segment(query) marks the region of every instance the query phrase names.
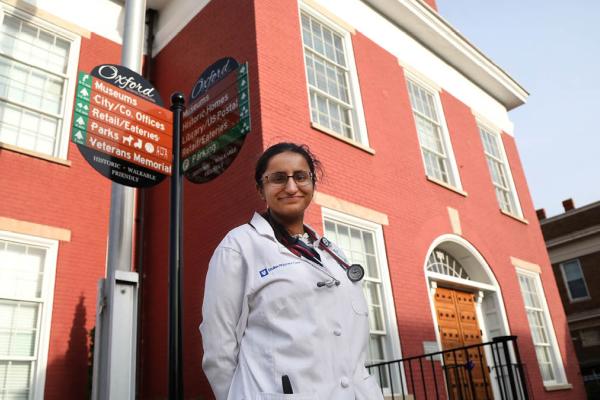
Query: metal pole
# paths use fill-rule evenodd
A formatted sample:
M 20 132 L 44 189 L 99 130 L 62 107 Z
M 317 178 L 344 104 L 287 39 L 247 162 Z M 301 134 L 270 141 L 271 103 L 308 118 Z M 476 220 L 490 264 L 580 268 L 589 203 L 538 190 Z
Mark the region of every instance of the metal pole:
M 111 187 L 111 195 L 107 260 L 107 278 L 100 281 L 100 285 L 103 295 L 99 297 L 95 341 L 94 367 L 95 375 L 92 399 L 135 399 L 136 353 L 137 322 L 138 306 L 137 302 L 138 274 L 132 271 L 133 235 L 135 204 L 135 189 L 112 182 Z M 121 64 L 135 72 L 140 73 L 144 36 L 146 0 L 126 0 L 121 60 Z
M 506 360 L 507 368 L 508 375 L 513 399 L 518 399 L 516 384 L 514 373 L 512 366 L 511 357 L 510 352 L 508 346 L 508 341 L 516 338 L 516 336 L 505 336 L 501 337 L 497 337 L 493 339 L 493 340 L 503 344 L 504 355 Z
M 111 186 L 111 198 L 108 249 L 108 276 L 113 275 L 115 270 L 131 271 L 133 233 L 135 202 L 135 189 L 113 182 Z M 126 0 L 126 5 L 121 60 L 121 64 L 135 72 L 140 73 L 144 38 L 146 0 Z
M 170 240 L 169 263 L 169 400 L 183 400 L 182 357 L 182 334 L 181 330 L 182 314 L 181 272 L 182 194 L 182 177 L 180 167 L 180 140 L 182 115 L 185 108 L 185 99 L 183 94 L 177 92 L 171 96 L 171 109 L 173 113 L 173 164 L 170 189 Z

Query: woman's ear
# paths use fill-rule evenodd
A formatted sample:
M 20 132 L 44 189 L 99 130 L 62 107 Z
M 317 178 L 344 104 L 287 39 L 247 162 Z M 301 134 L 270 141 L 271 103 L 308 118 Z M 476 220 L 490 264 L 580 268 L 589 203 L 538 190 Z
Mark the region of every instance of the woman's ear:
M 259 185 L 256 186 L 257 192 L 260 198 L 264 201 L 265 199 L 263 187 Z

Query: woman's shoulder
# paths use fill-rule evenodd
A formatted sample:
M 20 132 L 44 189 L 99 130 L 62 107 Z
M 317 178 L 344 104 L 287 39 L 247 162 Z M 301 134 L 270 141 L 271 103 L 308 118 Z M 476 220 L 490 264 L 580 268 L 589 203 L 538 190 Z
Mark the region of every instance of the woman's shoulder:
M 218 247 L 228 247 L 233 249 L 238 250 L 245 244 L 247 245 L 250 241 L 256 240 L 258 236 L 256 229 L 252 225 L 252 220 L 250 222 L 240 225 L 230 230 L 225 236 L 221 242 Z

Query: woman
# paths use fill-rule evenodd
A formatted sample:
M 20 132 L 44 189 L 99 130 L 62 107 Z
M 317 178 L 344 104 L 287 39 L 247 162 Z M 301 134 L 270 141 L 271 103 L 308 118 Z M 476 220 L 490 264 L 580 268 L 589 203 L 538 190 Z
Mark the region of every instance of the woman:
M 266 203 L 267 211 L 262 214 L 255 213 L 251 222 L 231 230 L 213 253 L 206 279 L 203 309 L 203 321 L 200 326 L 204 350 L 203 367 L 217 400 L 374 400 L 383 399 L 380 389 L 364 367 L 368 340 L 368 308 L 361 288 L 362 268 L 357 265 L 349 266 L 338 248 L 303 224 L 305 211 L 314 195 L 318 162 L 306 146 L 280 142 L 266 150 L 257 162 L 255 176 L 258 193 Z

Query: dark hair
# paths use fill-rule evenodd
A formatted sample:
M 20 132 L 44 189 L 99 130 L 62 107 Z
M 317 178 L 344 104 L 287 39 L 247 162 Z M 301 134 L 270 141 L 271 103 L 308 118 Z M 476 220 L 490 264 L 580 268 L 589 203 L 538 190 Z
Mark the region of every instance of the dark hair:
M 322 170 L 320 161 L 316 158 L 307 145 L 303 144 L 298 144 L 287 142 L 282 142 L 271 146 L 263 152 L 256 164 L 255 171 L 255 179 L 257 187 L 261 188 L 263 185 L 262 179 L 271 158 L 281 153 L 287 152 L 291 152 L 299 154 L 305 159 L 309 167 L 312 177 L 313 183 L 316 183 L 317 179 L 317 172 L 322 176 Z

